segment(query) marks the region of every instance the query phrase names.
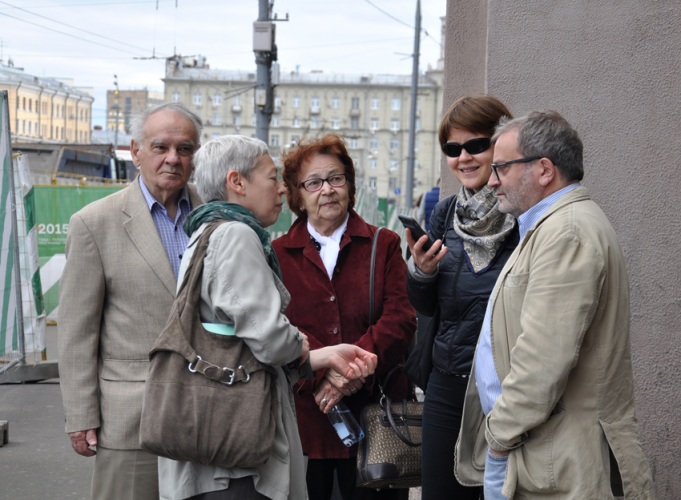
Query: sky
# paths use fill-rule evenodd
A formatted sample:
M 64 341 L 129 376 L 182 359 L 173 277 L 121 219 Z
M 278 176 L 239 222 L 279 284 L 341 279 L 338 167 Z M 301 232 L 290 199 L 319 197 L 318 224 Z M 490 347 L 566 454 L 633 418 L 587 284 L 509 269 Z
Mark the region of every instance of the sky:
M 74 86 L 94 87 L 93 125 L 104 125 L 107 89 L 113 89 L 114 74 L 118 75 L 119 89 L 146 89 L 163 92 L 164 58 L 175 54 L 205 56 L 212 69 L 256 70 L 252 46 L 252 23 L 258 18 L 258 0 L 0 0 L 0 57 L 4 64 L 11 57 L 15 66 L 32 75 L 74 79 Z M 321 70 L 328 73 L 371 74 L 411 74 L 416 0 L 275 0 L 273 10 L 280 19 L 289 14 L 289 22 L 276 22 L 276 39 L 281 72 Z M 445 0 L 421 0 L 422 26 L 420 69 L 425 71 L 430 63 L 434 68 L 440 55 L 440 17 L 445 15 Z

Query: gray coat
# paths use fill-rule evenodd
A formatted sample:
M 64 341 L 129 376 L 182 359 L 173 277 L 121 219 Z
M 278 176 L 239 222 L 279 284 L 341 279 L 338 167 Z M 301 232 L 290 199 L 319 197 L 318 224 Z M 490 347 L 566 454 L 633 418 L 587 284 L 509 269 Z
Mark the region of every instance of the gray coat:
M 297 426 L 292 392 L 280 367 L 297 359 L 301 353 L 303 337 L 297 328 L 290 324 L 284 313 L 291 297 L 282 283 L 268 266 L 262 246 L 255 232 L 245 224 L 238 222 L 226 222 L 219 226 L 211 236 L 204 264 L 202 282 L 200 312 L 202 321 L 234 325 L 236 335 L 244 339 L 256 358 L 263 363 L 276 367 L 278 374 L 277 380 L 279 412 L 271 458 L 262 467 L 255 469 L 227 469 L 215 466 L 205 466 L 159 458 L 160 497 L 165 500 L 177 500 L 212 491 L 228 489 L 230 479 L 252 476 L 257 491 L 274 500 L 307 500 L 304 460 Z M 181 283 L 199 236 L 205 228 L 205 223 L 193 234 L 182 260 L 178 282 Z M 292 383 L 298 380 L 297 370 L 291 370 Z

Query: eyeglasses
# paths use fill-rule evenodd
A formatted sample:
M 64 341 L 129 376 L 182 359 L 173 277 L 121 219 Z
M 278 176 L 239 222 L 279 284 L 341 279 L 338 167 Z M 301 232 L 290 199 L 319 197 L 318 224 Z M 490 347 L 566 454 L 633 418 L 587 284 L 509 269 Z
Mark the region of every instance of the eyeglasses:
M 479 154 L 490 148 L 491 144 L 491 140 L 488 138 L 474 138 L 462 144 L 454 142 L 449 142 L 443 145 L 442 149 L 445 155 L 449 157 L 455 158 L 460 156 L 463 149 L 464 149 L 471 155 Z
M 319 191 L 322 187 L 324 182 L 326 182 L 332 187 L 341 187 L 347 184 L 347 174 L 335 174 L 325 179 L 311 179 L 300 183 L 300 186 L 308 192 L 314 192 Z
M 493 163 L 491 164 L 491 168 L 498 181 L 500 181 L 499 175 L 498 173 L 498 169 L 507 167 L 513 164 L 528 163 L 541 159 L 543 157 L 534 156 L 536 157 L 527 157 L 519 159 L 513 160 L 507 162 L 495 164 Z

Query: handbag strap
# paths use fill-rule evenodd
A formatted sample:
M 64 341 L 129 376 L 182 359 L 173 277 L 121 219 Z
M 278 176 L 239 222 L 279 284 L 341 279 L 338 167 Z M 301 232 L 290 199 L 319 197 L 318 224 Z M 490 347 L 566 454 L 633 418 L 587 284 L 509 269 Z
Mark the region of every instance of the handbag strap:
M 401 441 L 411 447 L 417 447 L 421 446 L 421 443 L 414 443 L 411 439 L 407 422 L 404 417 L 403 420 L 406 436 L 400 430 L 395 422 L 392 412 L 392 401 L 388 395 L 384 392 L 384 388 L 386 388 L 393 374 L 399 369 L 404 369 L 404 365 L 398 364 L 389 371 L 384 378 L 382 383 L 379 383 L 379 388 L 382 394 L 381 403 L 380 403 L 384 410 L 387 418 L 393 430 Z M 407 416 L 407 401 L 403 399 L 403 415 Z
M 370 276 L 369 295 L 370 299 L 369 318 L 369 322 L 370 326 L 374 324 L 374 294 L 375 272 L 375 265 L 377 249 L 378 239 L 379 234 L 382 229 L 381 227 L 378 227 L 373 237 L 372 250 L 371 254 L 370 267 Z

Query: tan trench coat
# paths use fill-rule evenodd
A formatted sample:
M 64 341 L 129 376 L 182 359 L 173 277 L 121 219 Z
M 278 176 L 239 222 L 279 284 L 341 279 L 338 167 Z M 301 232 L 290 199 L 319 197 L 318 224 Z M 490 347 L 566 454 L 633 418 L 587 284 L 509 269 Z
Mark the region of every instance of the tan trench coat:
M 609 499 L 623 491 L 627 499 L 654 499 L 650 470 L 642 452 L 635 413 L 629 331 L 629 283 L 623 254 L 613 228 L 599 207 L 591 201 L 586 188 L 578 187 L 558 200 L 527 234 L 510 258 L 499 276 L 492 295 L 491 337 L 495 367 L 502 384 L 502 393 L 486 420 L 481 408 L 473 370 L 465 402 L 461 432 L 456 450 L 455 473 L 462 484 L 482 484 L 487 442 L 499 450 L 510 450 L 503 493 L 509 500 L 552 499 L 560 500 Z

